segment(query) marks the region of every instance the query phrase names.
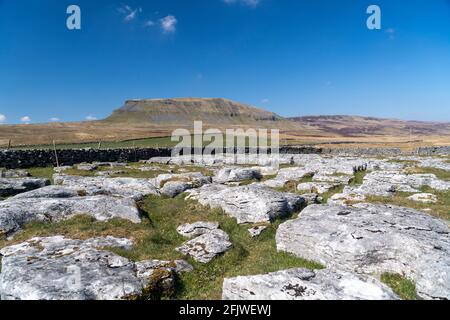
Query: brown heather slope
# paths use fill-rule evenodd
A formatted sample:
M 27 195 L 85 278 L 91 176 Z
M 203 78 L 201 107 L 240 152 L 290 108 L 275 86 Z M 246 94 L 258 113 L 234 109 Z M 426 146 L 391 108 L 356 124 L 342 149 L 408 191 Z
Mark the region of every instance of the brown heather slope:
M 0 146 L 5 146 L 11 138 L 13 145 L 49 145 L 54 139 L 59 144 L 105 141 L 118 141 L 170 136 L 173 130 L 180 128 L 192 130 L 194 121 L 203 121 L 204 128 L 217 128 L 221 130 L 229 128 L 263 128 L 280 130 L 283 144 L 322 144 L 338 146 L 397 146 L 409 148 L 427 145 L 450 145 L 450 123 L 411 122 L 396 120 L 349 116 L 329 116 L 303 117 L 287 119 L 276 114 L 247 105 L 223 99 L 180 98 L 178 99 L 162 99 L 130 100 L 106 119 L 98 121 L 23 125 L 0 125 Z
M 289 119 L 301 125 L 307 124 L 315 128 L 320 131 L 329 133 L 337 136 L 350 137 L 373 136 L 393 136 L 397 135 L 404 136 L 410 135 L 414 136 L 445 135 L 450 135 L 450 123 L 411 121 L 405 121 L 394 119 L 383 119 L 371 117 L 336 115 L 329 116 L 315 116 L 295 117 Z

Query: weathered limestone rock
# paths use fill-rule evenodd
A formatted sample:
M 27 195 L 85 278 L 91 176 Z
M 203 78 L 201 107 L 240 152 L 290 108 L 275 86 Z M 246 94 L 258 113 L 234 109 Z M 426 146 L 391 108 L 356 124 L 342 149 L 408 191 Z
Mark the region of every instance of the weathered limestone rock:
M 271 179 L 263 181 L 260 184 L 263 186 L 276 189 L 277 188 L 282 188 L 290 181 L 283 178 L 276 178 L 278 177 Z
M 141 278 L 149 278 L 153 275 L 154 271 L 163 268 L 168 268 L 172 269 L 177 273 L 189 272 L 194 270 L 193 266 L 187 262 L 183 260 L 168 261 L 156 260 L 149 260 L 145 261 L 135 262 L 136 266 L 137 276 Z
M 310 170 L 303 167 L 290 167 L 288 168 L 283 168 L 279 170 L 277 176 L 273 179 L 267 180 L 262 182 L 261 185 L 266 186 L 272 188 L 281 188 L 285 186 L 289 181 L 297 181 L 309 176 L 311 176 L 314 172 Z
M 84 190 L 78 190 L 75 188 L 71 188 L 55 185 L 51 185 L 23 193 L 17 195 L 9 199 L 17 199 L 22 199 L 43 198 L 66 198 L 77 197 L 86 195 Z
M 154 157 L 150 159 L 145 161 L 141 161 L 142 163 L 151 164 L 157 163 L 158 164 L 162 164 L 166 165 L 170 163 L 171 157 Z
M 200 221 L 202 222 L 197 222 L 190 224 L 184 224 L 180 226 L 177 228 L 177 232 L 181 235 L 185 237 L 191 238 L 196 237 L 209 232 L 213 230 L 215 230 L 219 228 L 219 223 L 217 222 L 204 222 Z
M 187 190 L 200 187 L 206 184 L 210 184 L 212 182 L 211 177 L 204 176 L 204 175 L 198 172 L 190 172 L 192 173 L 174 174 L 164 174 L 160 175 L 155 179 L 156 183 L 156 186 L 161 188 L 160 191 L 161 193 L 170 197 L 174 197 L 186 191 Z
M 119 175 L 126 174 L 126 171 L 122 170 L 107 170 L 103 171 L 100 171 L 95 173 L 96 176 L 109 177 L 107 176 Z
M 337 183 L 316 182 L 309 182 L 307 183 L 302 183 L 298 184 L 297 189 L 298 191 L 302 191 L 311 193 L 315 193 L 322 194 L 327 192 L 337 187 L 341 184 Z
M 318 182 L 325 182 L 339 184 L 337 185 L 343 184 L 348 185 L 353 178 L 355 178 L 353 176 L 345 175 L 329 175 L 319 174 L 315 174 L 312 179 L 313 181 Z
M 438 200 L 436 196 L 436 195 L 428 193 L 422 193 L 418 194 L 415 194 L 407 198 L 409 199 L 417 202 L 428 203 L 436 203 Z
M 32 190 L 43 187 L 50 184 L 50 182 L 48 179 L 32 178 L 0 178 L 0 197 L 6 197 L 15 195 Z
M 331 205 L 342 205 L 342 206 L 350 204 L 357 202 L 361 202 L 365 200 L 366 196 L 363 194 L 356 193 L 352 192 L 353 188 L 346 188 L 348 187 L 344 188 L 344 192 L 342 193 L 335 194 L 328 199 L 327 203 Z
M 305 200 L 300 195 L 278 192 L 268 188 L 258 185 L 253 185 L 234 187 L 230 187 L 212 184 L 188 191 L 188 199 L 197 200 L 200 204 L 216 208 L 221 208 L 227 214 L 237 219 L 238 223 L 254 223 L 267 222 L 277 218 L 285 216 L 300 208 L 306 204 Z
M 420 159 L 419 162 L 420 162 L 419 167 L 431 168 L 442 169 L 440 170 L 450 171 L 450 163 L 444 161 L 447 159 L 440 158 L 442 159 L 430 158 L 426 158 L 424 159 Z
M 186 263 L 178 261 L 174 262 L 150 260 L 135 263 L 108 251 L 101 249 L 107 247 L 118 247 L 129 250 L 133 244 L 127 239 L 119 239 L 111 237 L 90 239 L 85 241 L 68 239 L 60 236 L 45 238 L 35 238 L 23 243 L 1 249 L 0 253 L 2 266 L 0 276 L 0 299 L 6 300 L 117 300 L 141 294 L 155 270 L 165 269 L 176 271 L 188 271 Z M 173 283 L 175 279 L 168 279 L 167 283 Z
M 260 172 L 261 176 L 265 177 L 268 176 L 273 176 L 278 174 L 279 169 L 275 167 L 267 166 L 255 166 L 257 167 L 253 167 L 250 169 L 256 170 Z
M 394 186 L 397 191 L 410 192 L 420 192 L 420 190 L 416 190 L 424 186 L 428 186 L 434 189 L 444 191 L 450 189 L 450 182 L 443 181 L 438 179 L 434 174 L 405 174 L 400 172 L 394 171 L 375 171 L 368 174 L 364 177 L 364 184 L 367 184 L 371 186 L 377 184 L 379 185 Z
M 312 205 L 303 210 L 299 218 L 283 223 L 279 228 L 276 236 L 277 248 L 307 259 L 320 262 L 328 267 L 360 273 L 369 274 L 381 274 L 385 272 L 403 274 L 415 281 L 419 297 L 430 299 L 450 299 L 450 231 L 448 226 L 445 222 L 415 210 L 395 206 L 366 204 L 358 204 L 353 206 Z
M 291 167 L 289 168 L 283 168 L 279 170 L 277 177 L 277 179 L 283 179 L 287 181 L 295 181 L 300 180 L 308 176 L 314 175 L 314 171 L 307 169 L 303 167 Z
M 154 195 L 159 195 L 154 179 L 119 178 L 93 177 L 85 177 L 56 174 L 53 177 L 55 184 L 78 190 L 83 190 L 88 195 L 93 195 L 102 194 L 118 196 L 129 197 L 138 200 L 147 195 L 153 194 Z
M 230 249 L 232 245 L 227 234 L 223 230 L 215 229 L 217 230 L 212 230 L 184 243 L 181 247 L 177 248 L 176 250 L 186 255 L 190 256 L 197 261 L 203 263 L 207 263 L 209 262 L 218 255 L 223 253 Z
M 61 167 L 57 167 L 53 168 L 54 172 L 57 173 L 61 173 L 67 170 L 72 169 L 72 166 L 59 166 Z
M 0 169 L 0 178 L 21 178 L 28 177 L 32 176 L 26 171 L 24 170 L 10 170 Z
M 332 271 L 327 269 L 323 270 L 312 271 L 307 269 L 291 269 L 262 275 L 250 276 L 242 276 L 234 278 L 224 279 L 222 299 L 227 300 L 397 300 L 398 298 L 388 287 L 373 278 L 357 275 L 343 271 Z
M 312 155 L 305 154 L 301 155 L 293 155 L 293 162 L 298 165 L 303 165 L 305 169 L 311 172 L 323 175 L 331 175 L 338 174 L 353 175 L 355 172 L 367 170 L 368 161 L 364 159 L 352 157 L 334 156 L 328 156 Z
M 99 167 L 95 164 L 85 163 L 80 164 L 76 165 L 76 169 L 82 171 L 93 171 L 97 169 Z
M 316 193 L 303 193 L 305 194 L 301 194 L 301 196 L 305 201 L 305 206 L 308 205 L 320 203 L 318 202 L 321 201 L 322 198 Z
M 262 176 L 259 170 L 248 168 L 226 168 L 219 170 L 213 178 L 214 183 L 222 183 L 237 182 L 249 180 L 258 179 L 258 180 L 262 178 Z
M 366 196 L 370 195 L 387 197 L 392 196 L 397 192 L 420 193 L 420 187 L 428 186 L 434 189 L 444 191 L 450 189 L 450 182 L 440 180 L 433 174 L 407 174 L 396 171 L 375 171 L 366 175 L 364 178 L 363 184 L 358 186 L 346 186 L 341 194 L 334 195 L 329 203 L 334 204 L 343 204 L 355 201 L 364 201 Z
M 268 228 L 267 226 L 257 226 L 253 227 L 248 229 L 248 230 L 251 236 L 251 237 L 255 237 L 259 236 L 262 232 Z
M 91 216 L 100 221 L 105 221 L 115 218 L 119 218 L 129 220 L 135 223 L 141 223 L 140 215 L 134 200 L 127 198 L 117 198 L 109 196 L 92 196 L 90 197 L 50 198 L 34 198 L 12 199 L 0 202 L 0 234 L 10 234 L 22 228 L 24 224 L 36 221 L 55 222 L 70 218 L 76 215 L 86 214 Z

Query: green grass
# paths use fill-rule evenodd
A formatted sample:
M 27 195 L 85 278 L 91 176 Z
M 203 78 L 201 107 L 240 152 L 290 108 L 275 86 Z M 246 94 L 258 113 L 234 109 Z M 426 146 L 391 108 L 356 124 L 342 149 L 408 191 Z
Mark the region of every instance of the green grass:
M 414 174 L 432 174 L 436 175 L 437 178 L 446 181 L 450 181 L 450 171 L 442 170 L 442 169 L 422 167 L 418 167 L 414 168 L 410 168 L 407 173 Z
M 419 161 L 413 160 L 405 160 L 395 159 L 391 159 L 386 162 L 391 163 L 398 163 L 403 164 L 409 166 L 417 166 L 419 163 Z
M 351 181 L 349 185 L 354 186 L 363 184 L 364 178 L 369 172 L 365 171 L 359 171 L 354 174 L 354 178 Z
M 152 138 L 132 140 L 120 141 L 101 142 L 100 148 L 103 149 L 131 148 L 135 147 L 138 148 L 146 148 L 167 147 L 171 147 L 175 146 L 178 142 L 172 142 L 170 137 L 155 137 L 157 138 Z M 88 148 L 99 149 L 99 142 L 91 142 L 89 143 L 73 143 L 56 144 L 56 150 L 71 149 L 81 149 Z M 53 144 L 48 144 L 46 145 L 18 146 L 16 147 L 13 146 L 11 149 L 16 150 L 23 150 L 46 149 L 53 149 Z
M 420 210 L 426 213 L 434 216 L 441 219 L 450 220 L 450 191 L 439 191 L 432 189 L 428 187 L 424 187 L 420 190 L 425 193 L 431 193 L 437 196 L 438 202 L 436 203 L 426 203 L 416 202 L 407 198 L 412 195 L 412 193 L 396 192 L 393 196 L 389 197 L 373 196 L 367 196 L 365 202 L 388 204 L 394 205 Z
M 32 176 L 33 177 L 40 178 L 44 178 L 49 179 L 53 184 L 53 180 L 52 177 L 54 173 L 54 171 L 53 167 L 47 167 L 43 168 L 34 168 L 26 169 L 26 171 L 30 173 Z
M 406 300 L 416 300 L 417 298 L 416 287 L 414 282 L 401 275 L 397 274 L 385 273 L 381 277 L 381 281 L 387 285 L 392 288 L 392 289 L 401 299 Z
M 131 148 L 166 148 L 175 147 L 180 141 L 172 141 L 170 135 L 165 137 L 155 137 L 140 139 L 117 141 L 102 141 L 99 145 L 99 141 L 82 143 L 58 143 L 57 140 L 55 146 L 57 150 L 74 149 L 83 149 L 87 148 L 98 149 L 108 149 Z M 54 149 L 53 144 L 44 144 L 40 145 L 32 145 L 12 146 L 11 149 L 16 150 Z M 270 147 L 271 143 L 270 137 L 266 140 L 259 139 L 259 145 L 266 145 Z M 206 134 L 203 142 L 202 140 L 202 146 L 207 146 L 211 144 L 211 141 L 207 141 L 208 137 Z M 223 143 L 226 147 L 227 139 L 225 133 L 223 136 Z M 246 146 L 250 145 L 248 136 L 244 138 Z M 194 134 L 191 137 L 191 144 L 193 147 L 194 141 Z M 235 135 L 235 142 L 237 141 L 237 137 Z
M 320 195 L 322 197 L 322 201 L 321 199 L 320 203 L 325 204 L 326 204 L 331 197 L 336 194 L 342 193 L 345 187 L 346 186 L 342 185 L 331 189 L 327 192 Z
M 198 221 L 218 221 L 221 228 L 229 234 L 233 246 L 231 250 L 207 264 L 198 263 L 188 258 L 186 259 L 195 267 L 194 271 L 180 275 L 174 298 L 181 299 L 220 299 L 222 284 L 225 277 L 260 274 L 296 267 L 303 267 L 311 269 L 323 268 L 320 264 L 302 259 L 283 252 L 277 252 L 275 240 L 276 229 L 283 220 L 276 221 L 257 238 L 252 238 L 248 232 L 249 225 L 238 225 L 235 220 L 223 214 L 220 210 L 207 208 L 193 201 L 185 200 L 182 196 L 172 199 L 163 197 L 149 196 L 140 204 L 145 216 L 141 224 L 134 224 L 130 222 L 116 219 L 108 222 L 98 222 L 89 217 L 81 216 L 54 224 L 38 223 L 31 223 L 15 236 L 12 242 L 0 241 L 0 247 L 14 243 L 19 243 L 36 236 L 64 235 L 68 237 L 83 239 L 109 235 L 130 238 L 136 243 L 132 250 L 111 249 L 116 253 L 136 261 L 151 259 L 171 260 L 187 258 L 174 250 L 186 240 L 176 232 L 176 228 L 183 223 L 190 223 Z

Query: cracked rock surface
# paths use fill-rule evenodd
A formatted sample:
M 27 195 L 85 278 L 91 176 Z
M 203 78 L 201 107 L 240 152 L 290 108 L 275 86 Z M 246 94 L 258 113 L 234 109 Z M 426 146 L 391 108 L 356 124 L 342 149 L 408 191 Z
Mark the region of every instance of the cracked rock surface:
M 117 198 L 109 196 L 92 196 L 90 197 L 50 198 L 29 198 L 11 199 L 0 202 L 0 233 L 10 234 L 19 230 L 26 224 L 34 221 L 51 222 L 57 222 L 78 215 L 84 214 L 89 215 L 100 221 L 105 221 L 115 218 L 119 218 L 129 220 L 135 223 L 141 222 L 139 211 L 134 200 L 127 198 Z
M 300 208 L 307 203 L 300 195 L 278 192 L 262 186 L 254 184 L 253 185 L 234 187 L 229 187 L 221 185 L 206 185 L 200 188 L 187 191 L 189 199 L 197 200 L 200 204 L 209 206 L 213 208 L 221 208 L 227 214 L 237 219 L 238 223 L 252 223 L 267 222 L 277 218 L 285 216 Z
M 140 295 L 155 270 L 163 268 L 177 272 L 188 271 L 186 263 L 178 261 L 174 263 L 155 260 L 144 261 L 136 263 L 101 248 L 110 247 L 117 247 L 129 250 L 132 245 L 130 240 L 111 237 L 82 240 L 67 239 L 62 236 L 55 236 L 46 238 L 35 238 L 17 245 L 6 247 L 0 250 L 2 268 L 0 275 L 0 299 L 5 300 L 114 300 L 123 299 L 133 295 Z
M 259 170 L 255 169 L 247 168 L 224 168 L 219 170 L 213 178 L 214 183 L 222 183 L 237 182 L 256 179 L 261 179 L 262 176 Z
M 50 184 L 50 181 L 47 179 L 26 177 L 22 178 L 0 178 L 0 197 L 7 197 L 16 195 L 25 192 L 43 187 Z
M 392 291 L 392 290 L 377 280 L 366 276 L 357 275 L 343 271 L 319 270 L 313 271 L 301 268 L 299 269 L 291 269 L 262 275 L 248 276 L 242 276 L 234 278 L 229 278 L 224 280 L 222 296 L 224 300 L 397 300 L 398 298 Z
M 197 222 L 189 224 L 184 224 L 180 226 L 177 228 L 177 232 L 181 235 L 185 237 L 191 238 L 196 237 L 209 232 L 213 230 L 215 230 L 219 228 L 219 223 L 217 222 L 207 222 L 199 221 L 201 222 Z
M 231 248 L 232 244 L 227 233 L 219 229 L 215 229 L 201 235 L 193 239 L 186 242 L 180 247 L 176 249 L 178 251 L 186 255 L 190 256 L 197 261 L 203 263 L 208 263 L 217 256 L 225 252 Z
M 403 274 L 416 282 L 416 286 L 419 297 L 427 299 L 450 299 L 450 233 L 448 225 L 444 222 L 421 212 L 411 209 L 388 205 L 358 204 L 353 206 L 313 205 L 303 210 L 299 218 L 281 224 L 277 232 L 276 241 L 278 250 L 286 251 L 303 258 L 319 262 L 331 268 L 350 271 L 362 274 L 381 274 L 385 272 Z
M 150 179 L 124 178 L 91 177 L 70 176 L 68 175 L 55 174 L 53 177 L 55 184 L 66 187 L 78 190 L 83 190 L 88 195 L 93 195 L 104 194 L 116 196 L 130 197 L 138 200 L 147 195 L 158 195 L 159 193 L 155 185 L 154 180 Z
M 204 176 L 204 175 L 198 172 L 192 172 L 194 173 L 172 174 L 161 174 L 155 179 L 157 188 L 160 188 L 160 193 L 170 197 L 174 197 L 186 191 L 187 190 L 200 187 L 206 184 L 210 184 L 212 182 L 211 177 Z

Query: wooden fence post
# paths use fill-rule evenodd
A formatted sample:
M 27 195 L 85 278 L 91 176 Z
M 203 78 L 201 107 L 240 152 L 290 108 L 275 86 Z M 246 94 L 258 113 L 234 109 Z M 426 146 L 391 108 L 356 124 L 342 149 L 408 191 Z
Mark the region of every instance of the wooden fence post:
M 57 168 L 59 168 L 59 161 L 57 153 L 55 140 L 53 140 L 53 146 L 56 162 Z

